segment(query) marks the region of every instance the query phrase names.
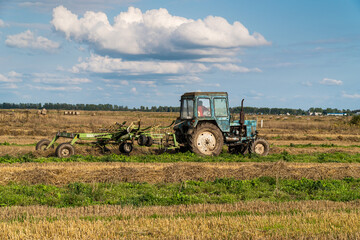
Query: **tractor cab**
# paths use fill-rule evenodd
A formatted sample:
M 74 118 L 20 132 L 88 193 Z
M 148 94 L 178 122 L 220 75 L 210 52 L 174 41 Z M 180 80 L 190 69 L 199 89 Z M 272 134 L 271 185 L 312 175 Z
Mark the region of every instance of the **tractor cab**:
M 241 106 L 240 119 L 232 122 L 230 120 L 230 116 L 228 96 L 227 92 L 190 92 L 182 95 L 181 98 L 180 117 L 176 120 L 174 128 L 177 142 L 185 149 L 201 155 L 219 155 L 224 144 L 228 146 L 230 152 L 242 153 L 249 152 L 255 152 L 261 155 L 267 155 L 269 148 L 269 144 L 264 140 L 260 138 L 257 142 L 256 120 L 245 120 L 243 109 L 243 100 Z M 258 146 L 258 151 L 256 151 L 255 146 Z
M 220 128 L 222 132 L 230 132 L 230 114 L 228 106 L 228 94 L 225 92 L 191 92 L 189 93 L 185 93 L 181 98 L 181 102 L 180 119 L 177 121 L 185 121 L 187 125 L 195 128 L 199 122 L 205 121 L 209 121 L 214 123 Z

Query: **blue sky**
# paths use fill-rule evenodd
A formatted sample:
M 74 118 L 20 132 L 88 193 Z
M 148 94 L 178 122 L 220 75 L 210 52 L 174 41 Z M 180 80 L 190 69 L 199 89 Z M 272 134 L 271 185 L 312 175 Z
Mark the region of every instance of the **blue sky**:
M 130 107 L 168 105 L 177 106 L 182 93 L 190 91 L 228 91 L 231 106 L 238 105 L 243 97 L 247 106 L 264 107 L 286 107 L 307 109 L 311 107 L 329 107 L 343 109 L 359 109 L 360 93 L 360 0 L 273 0 L 223 0 L 183 0 L 179 1 L 163 0 L 148 1 L 144 0 L 67 0 L 63 1 L 47 0 L 22 0 L 0 1 L 0 102 L 22 102 L 43 103 L 48 102 L 117 104 Z

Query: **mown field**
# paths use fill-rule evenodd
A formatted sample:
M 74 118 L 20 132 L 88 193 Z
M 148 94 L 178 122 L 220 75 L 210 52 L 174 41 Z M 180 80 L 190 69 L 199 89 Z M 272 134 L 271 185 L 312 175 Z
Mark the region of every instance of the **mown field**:
M 48 116 L 39 116 L 35 112 L 13 111 L 0 111 L 0 239 L 7 239 L 264 239 L 359 239 L 360 233 L 360 127 L 349 124 L 350 117 L 270 116 L 247 116 L 248 119 L 263 120 L 263 128 L 259 128 L 260 135 L 271 143 L 270 155 L 265 157 L 229 155 L 226 151 L 217 157 L 200 157 L 190 153 L 164 152 L 156 148 L 137 147 L 129 156 L 119 154 L 117 148 L 105 155 L 90 146 L 76 146 L 77 155 L 67 159 L 56 158 L 53 149 L 40 153 L 34 151 L 36 142 L 45 138 L 50 139 L 58 130 L 72 132 L 97 132 L 117 122 L 141 120 L 143 125 L 168 125 L 177 117 L 178 113 L 104 112 L 80 112 L 80 116 L 67 116 L 61 111 L 49 111 Z

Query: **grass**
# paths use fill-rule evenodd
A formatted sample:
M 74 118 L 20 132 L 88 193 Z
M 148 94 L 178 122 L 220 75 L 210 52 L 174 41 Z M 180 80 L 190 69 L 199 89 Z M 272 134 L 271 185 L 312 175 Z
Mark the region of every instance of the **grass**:
M 237 155 L 224 153 L 216 157 L 202 157 L 190 152 L 184 153 L 165 153 L 158 155 L 154 154 L 146 155 L 133 155 L 129 156 L 125 155 L 118 155 L 114 154 L 102 156 L 97 156 L 89 155 L 85 156 L 81 155 L 75 155 L 69 158 L 46 157 L 48 158 L 41 157 L 39 158 L 30 153 L 16 157 L 7 155 L 0 157 L 0 163 L 13 163 L 36 162 L 42 163 L 53 162 L 130 162 L 151 163 L 160 162 L 164 163 L 179 162 L 276 162 L 282 160 L 288 162 L 320 163 L 332 162 L 341 163 L 360 163 L 360 153 L 355 154 L 343 153 L 338 152 L 332 153 L 297 154 L 289 154 L 286 150 L 281 153 L 277 154 L 271 154 L 267 156 L 249 155 Z
M 152 206 L 158 205 L 165 206 L 183 204 L 216 203 L 220 204 L 254 200 L 273 201 L 325 200 L 338 201 L 350 201 L 360 199 L 360 179 L 348 178 L 341 180 L 312 180 L 304 178 L 300 180 L 278 179 L 270 177 L 262 177 L 250 180 L 218 179 L 214 181 L 187 181 L 180 183 L 159 183 L 155 184 L 143 183 L 128 183 L 124 182 L 118 183 L 71 183 L 62 187 L 41 184 L 33 185 L 29 185 L 11 184 L 0 186 L 0 206 L 18 206 L 41 205 L 60 207 L 85 206 L 104 204 L 113 205 Z
M 288 145 L 277 145 L 277 147 L 288 148 L 310 148 L 314 147 L 331 148 L 360 148 L 360 145 L 351 145 L 343 146 L 345 145 L 327 144 L 314 144 L 310 143 L 306 144 L 295 144 L 291 143 Z
M 24 144 L 10 143 L 6 141 L 4 142 L 0 142 L 0 146 L 36 146 L 36 143 L 30 144 Z

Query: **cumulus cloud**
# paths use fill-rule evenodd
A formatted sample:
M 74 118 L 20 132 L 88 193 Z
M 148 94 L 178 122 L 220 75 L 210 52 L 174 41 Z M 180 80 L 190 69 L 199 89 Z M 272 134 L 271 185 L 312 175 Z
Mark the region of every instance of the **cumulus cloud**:
M 72 69 L 73 73 L 78 73 L 82 71 L 88 72 L 99 73 L 115 73 L 125 75 L 132 75 L 155 74 L 178 74 L 197 73 L 207 71 L 208 69 L 204 64 L 198 63 L 181 62 L 167 61 L 125 61 L 119 58 L 113 58 L 106 56 L 93 55 L 84 61 L 74 66 Z
M 5 27 L 5 25 L 4 21 L 0 19 L 0 27 Z
M 344 83 L 340 80 L 325 78 L 323 78 L 320 82 L 320 84 L 325 85 L 338 85 L 338 86 L 343 84 Z
M 194 59 L 216 54 L 220 55 L 233 54 L 238 48 L 265 45 L 271 44 L 260 34 L 256 33 L 250 34 L 247 28 L 239 22 L 228 23 L 226 19 L 219 17 L 209 16 L 204 19 L 195 20 L 172 15 L 164 8 L 156 9 L 143 12 L 139 8 L 129 7 L 128 12 L 122 12 L 114 18 L 114 23 L 110 24 L 106 14 L 102 12 L 86 12 L 83 17 L 79 17 L 61 5 L 53 9 L 53 18 L 51 22 L 56 31 L 62 32 L 67 38 L 83 43 L 88 43 L 98 54 L 107 55 L 111 54 L 145 56 L 162 59 L 167 58 L 187 58 L 193 54 Z
M 26 31 L 15 35 L 11 35 L 7 36 L 7 38 L 5 42 L 7 46 L 11 47 L 20 48 L 27 48 L 41 50 L 50 51 L 56 49 L 60 47 L 60 43 L 54 42 L 44 37 L 40 36 L 35 36 L 35 34 L 29 30 Z

